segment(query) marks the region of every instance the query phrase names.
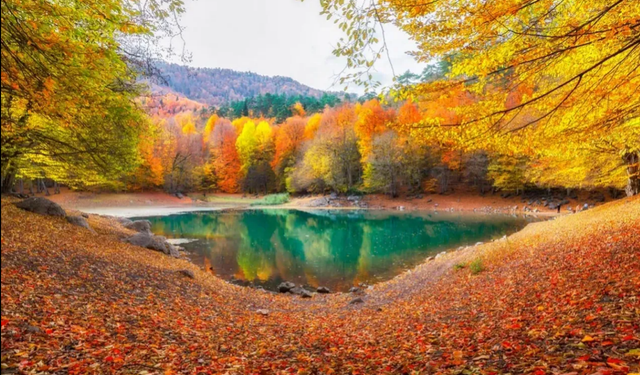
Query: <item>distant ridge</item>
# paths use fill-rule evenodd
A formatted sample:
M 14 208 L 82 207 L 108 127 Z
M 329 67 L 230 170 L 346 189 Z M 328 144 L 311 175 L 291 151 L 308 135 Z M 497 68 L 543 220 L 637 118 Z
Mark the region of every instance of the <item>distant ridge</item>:
M 269 93 L 273 94 L 302 95 L 319 97 L 323 95 L 326 91 L 315 89 L 300 83 L 289 77 L 277 76 L 270 77 L 251 72 L 241 72 L 229 69 L 215 68 L 198 68 L 164 62 L 157 65 L 166 83 L 153 85 L 153 91 L 160 92 L 165 92 L 167 88 L 176 93 L 182 94 L 188 98 L 210 106 L 220 106 L 230 102 Z M 342 93 L 334 92 L 326 92 L 342 96 Z

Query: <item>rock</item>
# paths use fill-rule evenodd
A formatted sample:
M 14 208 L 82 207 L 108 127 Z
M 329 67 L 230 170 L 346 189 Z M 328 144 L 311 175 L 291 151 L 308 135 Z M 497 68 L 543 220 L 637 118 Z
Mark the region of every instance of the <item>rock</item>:
M 125 226 L 130 224 L 134 222 L 133 221 L 125 217 L 117 217 L 115 218 L 121 225 Z
M 353 286 L 355 287 L 351 287 L 349 290 L 349 293 L 356 293 L 360 291 L 360 288 Z
M 177 272 L 181 275 L 191 279 L 195 279 L 195 275 L 193 271 L 192 270 L 184 269 L 182 270 L 178 270 Z
M 322 286 L 319 286 L 316 291 L 318 293 L 323 294 L 327 294 L 331 293 L 330 289 L 326 287 Z
M 179 247 L 175 246 L 168 242 L 167 243 L 165 238 L 165 240 L 166 246 L 168 251 L 167 254 L 170 255 L 175 258 L 180 258 L 181 256 L 180 252 Z
M 304 289 L 303 290 L 301 294 L 300 293 L 301 298 L 312 298 L 313 296 L 314 295 L 310 292 Z
M 178 250 L 174 246 L 167 242 L 165 237 L 161 236 L 156 236 L 149 232 L 140 232 L 126 239 L 125 241 L 135 246 L 147 248 L 152 250 L 161 251 L 166 254 L 175 257 L 180 257 Z
M 319 198 L 311 200 L 307 205 L 307 206 L 312 207 L 320 207 L 327 206 L 329 202 L 327 198 L 325 197 L 321 197 L 323 198 Z
M 269 310 L 265 309 L 259 309 L 255 311 L 257 312 L 255 313 L 257 313 L 264 316 L 268 316 L 269 314 Z
M 185 196 L 181 193 L 179 192 L 174 195 L 179 199 L 183 199 Z
M 352 195 L 347 197 L 347 200 L 353 202 L 358 201 L 360 198 L 358 196 Z
M 584 203 L 583 208 L 583 210 L 585 210 L 589 209 L 589 205 L 588 203 Z
M 65 217 L 66 213 L 62 207 L 56 203 L 42 197 L 32 197 L 16 203 L 15 206 L 21 209 L 43 215 L 56 216 Z
M 338 198 L 338 197 L 337 193 L 333 192 L 332 192 L 329 197 L 330 199 L 334 200 Z
M 151 233 L 151 222 L 148 220 L 136 220 L 134 221 L 130 221 L 129 223 L 125 224 L 124 225 L 125 228 L 133 230 L 139 232 Z
M 355 304 L 359 304 L 364 303 L 364 301 L 361 297 L 357 297 L 353 299 L 348 303 L 352 305 Z
M 81 216 L 84 218 L 89 218 L 89 214 L 85 213 L 81 213 Z
M 399 206 L 398 205 L 397 210 L 402 211 L 406 210 L 405 209 L 405 207 L 403 206 Z
M 302 287 L 296 286 L 290 289 L 289 289 L 288 293 L 294 294 L 295 295 L 301 295 L 303 293 L 304 289 Z
M 281 283 L 278 286 L 278 290 L 280 293 L 284 293 L 288 292 L 292 289 L 296 287 L 294 283 L 286 281 Z
M 85 218 L 81 216 L 67 216 L 66 218 L 68 222 L 76 226 L 77 226 L 88 229 L 90 231 L 95 233 L 95 232 L 90 226 Z
M 430 197 L 427 201 L 427 203 L 431 203 L 433 201 Z

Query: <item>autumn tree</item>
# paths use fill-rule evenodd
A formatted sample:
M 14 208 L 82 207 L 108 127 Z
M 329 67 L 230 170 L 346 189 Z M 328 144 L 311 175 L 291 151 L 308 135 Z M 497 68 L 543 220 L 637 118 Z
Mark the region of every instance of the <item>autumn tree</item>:
M 640 139 L 637 135 L 639 123 L 640 98 L 637 94 L 639 85 L 640 37 L 637 31 L 640 9 L 635 2 L 606 0 L 584 1 L 533 1 L 511 0 L 497 2 L 374 0 L 365 2 L 322 1 L 323 13 L 335 20 L 346 34 L 333 52 L 338 56 L 347 56 L 347 67 L 359 68 L 342 78 L 364 84 L 370 83 L 373 63 L 388 53 L 387 45 L 379 33 L 381 25 L 392 23 L 405 32 L 418 46 L 412 54 L 419 62 L 446 61 L 450 68 L 446 77 L 399 86 L 392 93 L 399 99 L 410 99 L 416 102 L 456 90 L 464 90 L 479 99 L 459 107 L 452 122 L 438 117 L 432 121 L 422 120 L 415 125 L 424 129 L 434 128 L 467 147 L 478 146 L 499 154 L 517 153 L 530 156 L 529 144 L 536 144 L 534 159 L 561 156 L 565 148 L 584 148 L 586 154 L 609 160 L 606 164 L 615 166 L 615 171 L 603 170 L 598 173 L 616 176 L 613 186 L 626 186 L 627 194 L 632 195 L 638 193 Z M 566 168 L 577 170 L 586 167 L 578 158 Z M 584 173 L 576 173 L 570 183 L 579 184 Z M 617 170 L 623 170 L 627 177 L 621 177 Z M 451 128 L 461 128 L 459 132 L 451 132 Z
M 109 181 L 131 171 L 138 161 L 137 144 L 147 125 L 145 117 L 133 100 L 139 92 L 137 81 L 138 73 L 151 71 L 151 61 L 159 56 L 161 49 L 155 48 L 157 39 L 167 32 L 175 32 L 175 21 L 183 9 L 182 2 L 171 0 L 153 0 L 153 7 L 127 1 L 51 2 L 2 0 L 2 34 L 1 65 L 2 191 L 11 189 L 15 175 L 24 171 L 34 175 L 46 176 L 71 185 L 82 186 Z
M 277 189 L 281 191 L 286 189 L 286 182 L 289 177 L 298 158 L 300 149 L 305 138 L 305 132 L 307 120 L 299 116 L 295 116 L 287 119 L 284 124 L 279 125 L 275 139 L 275 153 L 271 164 L 277 178 Z

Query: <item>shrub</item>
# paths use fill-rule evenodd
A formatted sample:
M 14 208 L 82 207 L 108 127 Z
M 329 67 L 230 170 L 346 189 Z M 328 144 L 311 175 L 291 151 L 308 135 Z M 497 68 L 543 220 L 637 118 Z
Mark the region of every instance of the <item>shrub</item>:
M 278 205 L 286 203 L 290 201 L 290 197 L 288 193 L 283 193 L 279 194 L 272 194 L 264 196 L 263 198 L 251 204 L 253 206 L 263 206 Z
M 470 269 L 472 274 L 477 274 L 485 270 L 482 259 L 478 258 L 476 259 L 470 263 Z
M 454 269 L 456 270 L 460 270 L 465 268 L 468 266 L 464 263 L 458 263 L 454 265 Z

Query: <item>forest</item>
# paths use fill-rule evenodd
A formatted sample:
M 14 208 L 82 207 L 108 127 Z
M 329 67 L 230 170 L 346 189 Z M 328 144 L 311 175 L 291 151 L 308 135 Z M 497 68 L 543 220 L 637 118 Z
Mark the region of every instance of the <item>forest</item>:
M 462 36 L 432 46 L 433 51 L 443 50 L 438 63 L 428 65 L 421 74 L 406 73 L 398 77 L 396 86 L 357 102 L 349 97 L 305 90 L 284 94 L 255 91 L 255 95 L 212 106 L 167 90 L 160 95 L 149 95 L 142 76 L 171 80 L 173 87 L 186 93 L 190 82 L 212 74 L 231 75 L 222 70 L 196 70 L 196 77 L 185 73 L 176 65 L 158 63 L 158 54 L 143 54 L 140 40 L 149 37 L 145 27 L 133 27 L 125 14 L 105 20 L 98 16 L 110 6 L 95 5 L 80 12 L 63 4 L 48 4 L 3 2 L 2 84 L 2 191 L 39 187 L 43 182 L 67 185 L 75 189 L 103 189 L 121 191 L 160 189 L 173 193 L 193 191 L 267 193 L 379 192 L 392 195 L 450 191 L 454 184 L 472 185 L 482 192 L 490 188 L 519 193 L 526 189 L 575 188 L 598 188 L 625 189 L 629 195 L 638 194 L 640 134 L 637 67 L 639 38 L 618 19 L 605 12 L 599 26 L 621 31 L 611 38 L 580 35 L 591 47 L 583 47 L 563 36 L 553 39 L 557 44 L 523 57 L 514 55 L 515 41 L 494 46 L 479 54 L 463 53 Z M 375 40 L 358 40 L 351 34 L 334 53 L 346 57 L 353 67 L 358 59 L 365 70 L 342 77 L 375 89 L 365 77 L 370 61 L 361 49 Z M 65 26 L 71 22 L 90 22 L 97 28 L 108 28 L 130 42 L 118 44 L 115 39 L 92 29 L 83 33 Z M 325 13 L 346 29 L 351 21 L 343 16 L 356 9 L 326 8 Z M 165 13 L 145 14 L 158 30 L 171 30 Z M 401 18 L 398 25 L 420 40 L 410 18 Z M 579 68 L 566 62 L 569 58 L 585 62 Z M 500 68 L 509 57 L 514 65 L 508 69 Z
M 229 69 L 196 68 L 157 60 L 155 64 L 157 75 L 162 79 L 150 80 L 156 84 L 168 88 L 175 92 L 207 105 L 218 107 L 228 105 L 232 102 L 248 99 L 268 94 L 276 95 L 321 97 L 325 92 L 302 84 L 288 77 L 277 76 L 269 77 L 250 72 L 240 72 Z M 338 92 L 329 92 L 328 95 L 343 95 Z

